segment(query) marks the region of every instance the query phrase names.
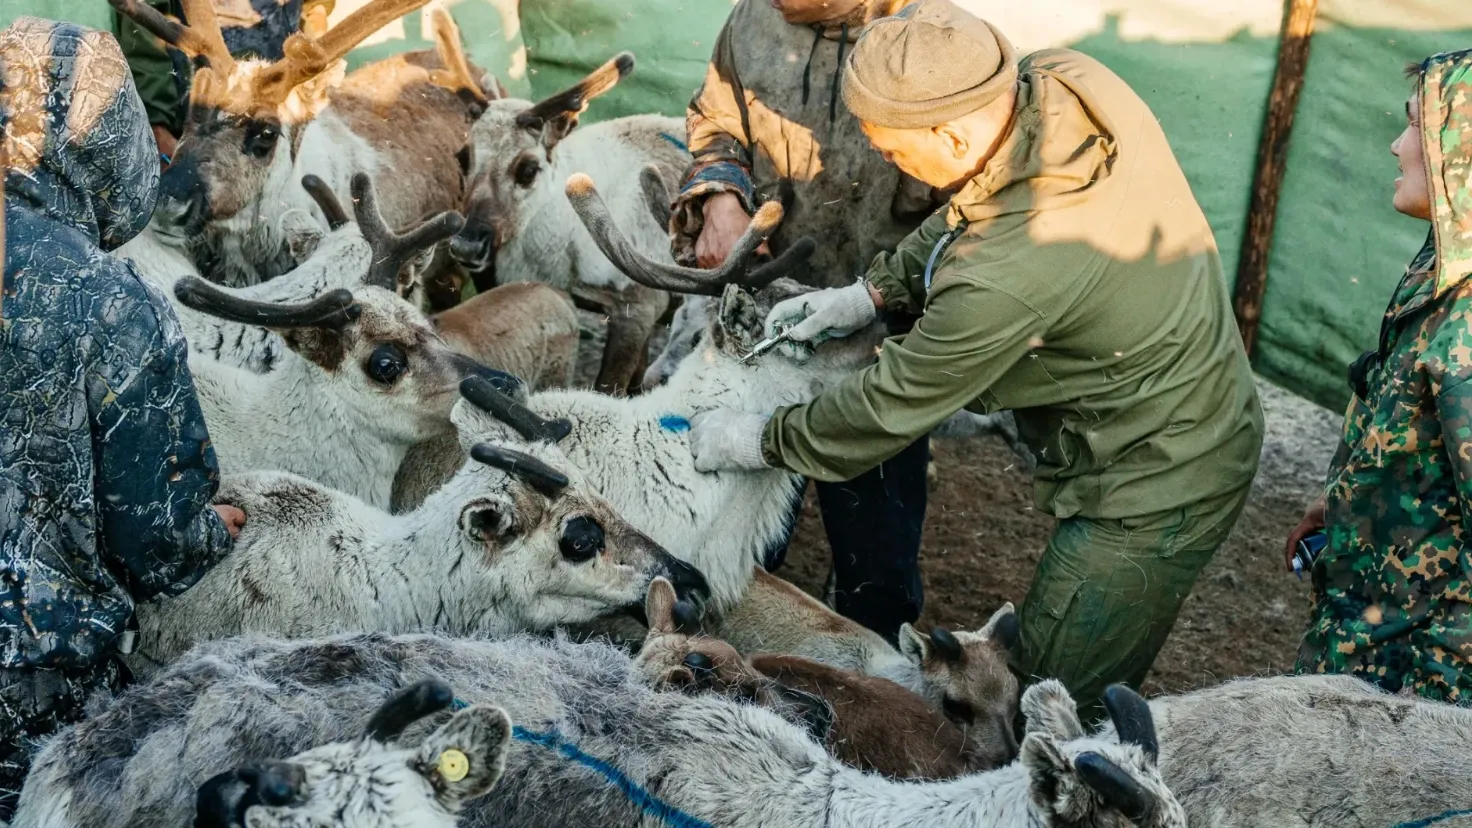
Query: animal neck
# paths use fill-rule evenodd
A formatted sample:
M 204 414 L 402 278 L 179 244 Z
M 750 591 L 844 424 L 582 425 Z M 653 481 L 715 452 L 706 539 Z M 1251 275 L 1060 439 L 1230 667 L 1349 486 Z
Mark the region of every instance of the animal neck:
M 320 372 L 295 353 L 287 353 L 272 372 L 263 375 L 215 363 L 202 373 L 215 379 L 206 415 L 223 469 L 228 472 L 277 468 L 289 471 L 357 497 L 380 510 L 389 508 L 393 476 L 409 447 L 380 437 L 377 424 L 339 401 L 333 389 L 322 387 Z
M 507 605 L 505 584 L 486 570 L 484 562 L 476 558 L 487 553 L 460 533 L 453 517 L 456 504 L 450 497 L 437 497 L 437 491 L 418 509 L 395 520 L 392 527 L 377 545 L 373 558 L 380 575 L 375 581 L 397 585 L 392 594 L 379 589 L 380 620 L 374 625 L 387 624 L 389 633 L 421 632 L 432 629 L 456 637 L 509 634 L 524 627 L 501 614 Z

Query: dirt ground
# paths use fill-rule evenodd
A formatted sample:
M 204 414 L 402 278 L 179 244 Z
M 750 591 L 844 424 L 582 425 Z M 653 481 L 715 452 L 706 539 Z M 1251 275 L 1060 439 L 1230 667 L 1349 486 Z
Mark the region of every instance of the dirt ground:
M 1292 669 L 1298 641 L 1307 621 L 1308 585 L 1283 569 L 1281 548 L 1307 503 L 1318 494 L 1339 433 L 1341 418 L 1259 379 L 1266 424 L 1265 446 L 1250 501 L 1230 538 L 1198 580 L 1145 687 L 1148 693 L 1183 691 L 1212 685 L 1233 677 L 1281 673 Z M 975 629 L 1006 600 L 1021 605 L 1053 521 L 1033 505 L 1031 481 L 1019 460 L 998 437 L 932 440 L 938 480 L 930 494 L 921 558 L 926 594 L 920 629 L 936 623 L 955 629 Z M 820 597 L 828 572 L 828 544 L 810 485 L 800 522 L 779 575 Z M 585 327 L 598 332 L 583 342 L 578 380 L 591 386 L 601 331 L 598 317 L 580 312 Z

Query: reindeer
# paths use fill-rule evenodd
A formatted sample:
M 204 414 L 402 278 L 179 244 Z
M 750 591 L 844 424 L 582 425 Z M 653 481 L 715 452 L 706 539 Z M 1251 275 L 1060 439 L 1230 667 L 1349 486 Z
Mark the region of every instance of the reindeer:
M 460 379 L 479 372 L 513 390 L 521 385 L 515 377 L 485 368 L 449 348 L 434 332 L 420 311 L 381 284 L 393 284 L 400 265 L 454 231 L 459 217 L 447 213 L 400 236 L 382 224 L 367 176 L 355 179 L 355 194 L 359 196 L 358 240 L 343 232 L 326 268 L 341 273 L 355 265 L 368 272 L 356 290 L 332 289 L 305 303 L 265 302 L 244 298 L 191 276 L 175 283 L 173 293 L 182 306 L 238 325 L 242 335 L 265 328 L 278 335 L 284 349 L 270 352 L 273 368 L 265 375 L 193 353 L 191 367 L 223 471 L 284 468 L 346 491 L 382 508 L 389 505 L 393 478 L 410 446 L 450 431 L 448 416 Z M 319 287 L 303 278 L 291 283 L 309 292 Z M 265 348 L 270 342 L 251 339 Z
M 345 82 L 343 57 L 361 41 L 386 24 L 425 5 L 429 0 L 373 0 L 318 37 L 303 31 L 288 38 L 281 61 L 235 60 L 225 47 L 211 0 L 183 0 L 188 27 L 135 0 L 108 0 L 122 14 L 196 60 L 196 68 L 185 129 L 172 165 L 164 175 L 151 228 L 163 243 L 186 248 L 208 278 L 229 285 L 251 285 L 285 273 L 295 265 L 281 217 L 298 210 L 323 220 L 295 185 L 306 172 L 316 173 L 338 192 L 346 189 L 353 174 L 392 170 L 396 184 L 384 206 L 391 225 L 399 228 L 460 205 L 463 175 L 455 159 L 474 118 L 480 114 L 496 87 L 486 88 L 463 57 L 458 34 L 447 14 L 436 15 L 436 51 L 403 56 L 361 70 Z
M 818 741 L 845 764 L 893 778 L 945 779 L 1005 765 L 1015 757 L 1017 748 L 1010 719 L 985 723 L 986 732 L 976 728 L 976 740 L 916 694 L 886 679 L 872 677 L 791 655 L 766 653 L 743 657 L 728 642 L 700 634 L 698 613 L 690 602 L 678 601 L 672 585 L 657 579 L 650 586 L 645 606 L 650 631 L 635 663 L 656 689 L 672 688 L 692 692 L 712 692 L 764 705 L 808 727 Z
M 1045 681 L 1024 694 L 1023 709 L 1030 717 L 1017 763 L 940 782 L 898 782 L 842 765 L 800 727 L 767 709 L 712 695 L 655 691 L 646 685 L 629 657 L 610 645 L 520 636 L 491 641 L 411 636 L 354 635 L 301 641 L 242 638 L 204 644 L 149 681 L 92 710 L 86 720 L 48 740 L 37 754 L 20 800 L 17 824 L 31 828 L 121 828 L 134 825 L 182 828 L 189 823 L 199 781 L 264 756 L 281 756 L 361 734 L 362 715 L 404 687 L 432 677 L 450 684 L 463 703 L 500 705 L 519 726 L 501 781 L 486 795 L 467 804 L 460 818 L 464 828 L 521 828 L 670 824 L 800 828 L 914 825 L 930 828 L 1184 828 L 1185 816 L 1154 765 L 1158 748 L 1148 706 L 1123 687 L 1105 693 L 1119 737 L 1060 740 L 1030 718 L 1074 716 L 1072 700 L 1057 682 Z M 401 742 L 421 741 L 432 725 L 422 722 L 406 731 Z
M 606 182 L 610 199 L 641 253 L 670 262 L 666 227 L 648 207 L 643 171 L 652 168 L 662 184 L 674 185 L 690 160 L 680 140 L 685 128 L 679 120 L 650 114 L 620 118 L 574 130 L 589 101 L 610 89 L 634 68 L 634 56 L 623 52 L 570 88 L 537 103 L 514 99 L 494 100 L 473 127 L 463 158 L 469 173 L 465 227 L 449 246 L 451 255 L 484 285 L 492 280 L 541 281 L 568 291 L 580 302 L 607 311 L 608 335 L 595 388 L 605 393 L 620 394 L 637 386 L 647 360 L 649 341 L 670 300 L 669 293 L 631 281 L 603 256 L 586 231 L 580 228 L 560 184 L 574 171 L 590 172 Z
M 388 700 L 369 720 L 361 738 L 317 747 L 281 762 L 257 762 L 215 775 L 200 787 L 196 800 L 195 828 L 316 828 L 329 825 L 344 828 L 453 828 L 465 803 L 486 794 L 503 774 L 513 726 L 502 708 L 485 705 L 466 707 L 413 748 L 393 745 L 407 727 L 449 708 L 454 701 L 450 686 L 430 678 L 407 688 Z
M 700 572 L 676 559 L 626 523 L 548 443 L 506 446 L 506 424 L 480 409 L 483 405 L 520 427 L 512 401 L 480 377 L 467 380 L 465 394 L 452 416 L 472 461 L 413 513 L 394 517 L 350 495 L 285 472 L 226 475 L 215 501 L 239 506 L 250 518 L 230 552 L 185 593 L 139 608 L 140 646 L 130 663 L 141 673 L 167 663 L 198 641 L 249 632 L 310 636 L 353 630 L 412 632 L 438 630 L 457 635 L 500 635 L 584 622 L 612 613 L 641 612 L 648 583 L 660 575 L 702 601 L 706 586 Z

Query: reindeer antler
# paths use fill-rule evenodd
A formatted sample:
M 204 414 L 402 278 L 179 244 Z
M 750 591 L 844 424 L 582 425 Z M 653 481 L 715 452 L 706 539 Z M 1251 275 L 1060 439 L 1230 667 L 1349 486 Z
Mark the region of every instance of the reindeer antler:
M 301 184 L 322 211 L 328 222 L 329 229 L 335 231 L 350 222 L 350 218 L 331 188 L 324 180 L 313 174 L 308 174 L 303 177 Z
M 464 216 L 451 210 L 441 213 L 427 220 L 403 234 L 399 234 L 388 227 L 377 205 L 375 190 L 368 175 L 360 172 L 353 176 L 351 184 L 357 222 L 362 233 L 373 251 L 373 260 L 364 283 L 395 291 L 398 286 L 398 275 L 402 267 L 422 251 L 457 234 L 464 226 Z
M 537 414 L 499 390 L 483 377 L 473 375 L 462 380 L 460 384 L 461 395 L 470 403 L 515 430 L 523 439 L 534 442 L 558 442 L 571 432 L 571 423 L 565 419 L 548 420 Z
M 278 303 L 249 300 L 235 296 L 197 277 L 191 276 L 180 279 L 175 285 L 174 293 L 182 305 L 228 321 L 271 328 L 342 328 L 352 323 L 360 316 L 361 309 L 347 289 L 337 289 L 323 294 L 306 303 Z
M 608 91 L 633 70 L 635 63 L 634 54 L 623 51 L 595 70 L 574 86 L 553 95 L 537 103 L 516 117 L 517 125 L 527 129 L 539 130 L 549 121 L 560 116 L 579 115 L 592 99 Z
M 373 0 L 316 38 L 300 32 L 289 37 L 283 46 L 284 57 L 269 66 L 258 75 L 255 82 L 255 96 L 258 103 L 268 105 L 283 102 L 293 89 L 325 71 L 359 44 L 385 25 L 427 4 L 430 0 Z M 207 3 L 211 0 L 192 0 Z
M 808 238 L 800 239 L 772 262 L 754 269 L 747 269 L 746 260 L 775 230 L 783 215 L 783 209 L 778 202 L 768 202 L 761 207 L 720 267 L 709 271 L 656 262 L 639 254 L 618 229 L 590 177 L 579 172 L 570 177 L 566 186 L 566 194 L 579 217 L 605 256 L 632 280 L 649 287 L 674 292 L 713 296 L 721 296 L 727 284 L 736 284 L 749 290 L 757 290 L 795 269 L 808 259 L 816 249 L 816 243 Z
M 457 94 L 464 94 L 483 111 L 491 99 L 475 77 L 465 53 L 460 30 L 452 15 L 442 7 L 436 7 L 431 12 L 437 54 L 444 68 L 430 72 L 430 81 Z
M 114 9 L 157 37 L 192 56 L 205 57 L 211 69 L 225 76 L 234 70 L 235 62 L 227 47 L 211 0 L 183 0 L 183 12 L 188 25 L 165 15 L 137 0 L 107 0 Z
M 569 480 L 565 475 L 538 459 L 526 453 L 484 443 L 480 443 L 472 447 L 470 454 L 472 459 L 519 477 L 548 497 L 554 497 L 569 485 Z
M 639 181 L 641 190 L 651 214 L 662 228 L 668 227 L 672 216 L 671 203 L 668 192 L 659 168 L 656 164 L 647 164 L 640 170 Z

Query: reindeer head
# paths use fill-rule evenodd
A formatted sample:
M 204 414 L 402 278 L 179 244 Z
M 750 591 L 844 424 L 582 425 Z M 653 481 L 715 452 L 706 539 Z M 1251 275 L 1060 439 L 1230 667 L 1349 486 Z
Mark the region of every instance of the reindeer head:
M 686 693 L 712 693 L 770 709 L 806 729 L 817 741 L 824 742 L 833 723 L 834 712 L 825 701 L 811 694 L 785 686 L 759 672 L 730 644 L 701 633 L 699 610 L 691 602 L 678 599 L 672 584 L 657 578 L 649 587 L 645 608 L 649 631 L 635 662 L 635 669 L 649 685 L 658 690 L 674 690 Z
M 196 62 L 186 124 L 172 164 L 163 176 L 154 225 L 161 235 L 180 240 L 197 235 L 208 222 L 227 222 L 239 215 L 243 221 L 255 221 L 249 210 L 272 182 L 285 186 L 301 130 L 327 106 L 330 90 L 341 82 L 345 69 L 344 55 L 382 26 L 425 5 L 429 0 L 373 0 L 318 37 L 302 31 L 287 39 L 281 61 L 235 60 L 226 48 L 211 0 L 182 0 L 189 26 L 163 15 L 138 0 L 109 0 L 113 7 L 151 33 L 188 54 Z
M 510 719 L 500 707 L 475 706 L 459 711 L 415 748 L 392 745 L 410 724 L 449 708 L 454 700 L 449 685 L 431 679 L 402 690 L 373 715 L 361 739 L 317 747 L 283 762 L 258 763 L 219 774 L 202 784 L 196 796 L 196 828 L 396 828 L 403 826 L 452 828 L 465 802 L 491 791 L 504 771 L 512 730 Z
M 466 225 L 450 245 L 451 256 L 470 272 L 483 272 L 494 265 L 496 251 L 511 240 L 531 206 L 558 196 L 559 183 L 549 179 L 553 154 L 557 144 L 577 126 L 578 118 L 592 99 L 608 91 L 634 68 L 633 55 L 622 52 L 574 86 L 536 103 L 513 99 L 492 101 L 472 128 L 469 142 L 461 154 L 461 164 L 467 176 Z
M 1103 700 L 1119 736 L 1118 743 L 1086 736 L 1073 701 L 1061 683 L 1049 678 L 1027 689 L 1020 702 L 1027 721 L 1027 733 L 1021 749 L 1021 762 L 1027 771 L 1032 802 L 1044 825 L 1102 828 L 1186 828 L 1185 811 L 1163 781 L 1157 767 L 1159 748 L 1151 713 L 1144 699 L 1121 684 L 1106 689 Z
M 953 632 L 935 626 L 927 637 L 908 624 L 902 625 L 899 636 L 900 650 L 917 665 L 933 701 L 939 701 L 946 715 L 967 733 L 973 754 L 985 767 L 1000 767 L 1015 758 L 1018 748 L 1012 725 L 1017 712 L 1019 685 L 1008 665 L 1020 646 L 1019 621 L 1011 603 L 1006 603 L 978 632 Z
M 643 618 L 645 596 L 653 579 L 666 578 L 691 600 L 705 601 L 710 591 L 701 572 L 674 557 L 623 519 L 566 459 L 555 443 L 570 432 L 567 420 L 546 421 L 477 376 L 462 383 L 463 399 L 452 413 L 462 446 L 471 460 L 450 482 L 429 497 L 420 510 L 433 510 L 446 496 L 456 500 L 463 543 L 494 559 L 494 569 L 504 575 L 505 612 L 513 603 L 525 626 L 536 629 L 585 622 L 617 611 Z M 474 492 L 468 499 L 455 493 Z

